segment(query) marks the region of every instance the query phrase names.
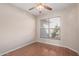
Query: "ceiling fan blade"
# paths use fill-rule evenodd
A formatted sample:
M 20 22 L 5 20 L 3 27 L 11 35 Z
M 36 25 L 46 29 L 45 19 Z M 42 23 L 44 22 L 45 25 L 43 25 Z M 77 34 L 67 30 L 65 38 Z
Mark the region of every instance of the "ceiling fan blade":
M 31 10 L 35 8 L 36 7 L 33 7 L 28 10 Z
M 49 10 L 52 10 L 52 8 L 48 6 L 44 5 L 43 4 L 44 8 L 45 8 Z

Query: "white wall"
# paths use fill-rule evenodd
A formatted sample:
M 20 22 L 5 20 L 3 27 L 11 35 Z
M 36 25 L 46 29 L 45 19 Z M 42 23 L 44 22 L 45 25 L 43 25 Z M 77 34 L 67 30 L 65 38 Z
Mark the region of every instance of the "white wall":
M 79 11 L 77 7 L 78 7 L 78 5 L 74 5 L 74 6 L 69 7 L 62 10 L 63 11 L 58 11 L 54 12 L 50 15 L 46 15 L 41 17 L 39 17 L 37 23 L 38 21 L 37 32 L 38 34 L 37 39 L 38 39 L 40 40 L 36 40 L 40 42 L 47 43 L 57 45 L 67 47 L 74 50 L 75 51 L 79 53 L 79 45 L 78 47 L 79 43 L 79 39 L 77 38 L 79 38 L 78 34 L 79 36 L 78 30 L 79 32 L 78 27 L 79 27 L 78 24 L 79 26 L 78 21 L 78 14 L 77 14 Z M 61 40 L 55 40 L 45 39 L 41 39 L 39 38 L 40 30 L 38 29 L 40 24 L 39 21 L 41 19 L 43 19 L 49 17 L 47 18 L 55 17 L 59 16 L 61 17 Z
M 61 20 L 62 23 L 62 27 L 61 28 L 62 34 L 61 32 L 62 36 L 63 37 L 61 37 L 63 42 L 62 45 L 66 46 L 70 48 L 71 48 L 79 53 L 79 46 L 78 48 L 79 43 L 78 40 L 79 42 L 78 35 L 78 30 L 77 32 L 78 28 L 78 24 L 77 21 L 78 23 L 78 18 L 76 17 L 78 17 L 77 13 L 78 13 L 77 9 L 77 5 L 70 7 L 66 9 L 61 12 L 62 22 Z
M 78 20 L 76 21 L 78 22 L 77 29 L 78 27 L 77 32 L 77 40 L 78 38 L 77 42 L 77 46 L 79 46 L 79 4 L 77 4 L 77 16 Z M 79 47 L 77 47 L 78 52 L 79 51 Z
M 35 18 L 33 16 L 26 12 L 18 9 L 18 8 L 5 4 L 0 4 L 0 54 L 5 53 L 7 51 L 8 51 L 12 49 L 14 49 L 20 46 L 27 44 L 28 41 L 30 43 L 32 41 L 34 41 L 35 37 Z

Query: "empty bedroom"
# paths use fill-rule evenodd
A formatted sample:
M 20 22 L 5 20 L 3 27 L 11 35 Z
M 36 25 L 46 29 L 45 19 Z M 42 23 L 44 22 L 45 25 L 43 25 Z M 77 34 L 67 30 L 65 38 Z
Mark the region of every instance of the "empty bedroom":
M 79 4 L 77 3 L 0 3 L 0 56 L 79 56 L 79 25 L 78 27 L 79 23 Z

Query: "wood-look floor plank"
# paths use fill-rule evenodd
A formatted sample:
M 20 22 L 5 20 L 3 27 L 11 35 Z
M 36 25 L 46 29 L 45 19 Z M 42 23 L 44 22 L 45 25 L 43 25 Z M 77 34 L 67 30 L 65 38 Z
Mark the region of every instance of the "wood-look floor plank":
M 37 42 L 32 44 L 31 44 L 22 48 L 16 50 L 6 54 L 3 56 L 77 56 L 79 55 L 75 52 L 67 48 L 57 46 L 53 45 L 46 44 Z

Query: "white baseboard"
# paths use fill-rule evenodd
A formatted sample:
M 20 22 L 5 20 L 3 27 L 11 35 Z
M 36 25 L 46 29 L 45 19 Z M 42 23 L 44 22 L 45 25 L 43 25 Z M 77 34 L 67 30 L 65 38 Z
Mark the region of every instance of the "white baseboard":
M 78 51 L 67 46 L 62 46 L 65 47 L 77 53 L 78 53 L 79 56 L 79 51 Z
M 67 48 L 77 53 L 78 53 L 79 56 L 79 51 L 78 51 L 67 46 L 65 46 L 57 44 L 52 44 L 48 42 L 40 41 L 40 40 L 36 42 L 38 42 L 48 44 L 58 46 L 62 47 Z
M 18 47 L 7 51 L 1 54 L 0 55 L 1 56 L 8 53 L 20 48 L 21 48 L 30 44 L 34 43 L 36 41 L 29 41 L 31 42 L 26 42 L 26 43 L 20 46 L 18 46 Z

